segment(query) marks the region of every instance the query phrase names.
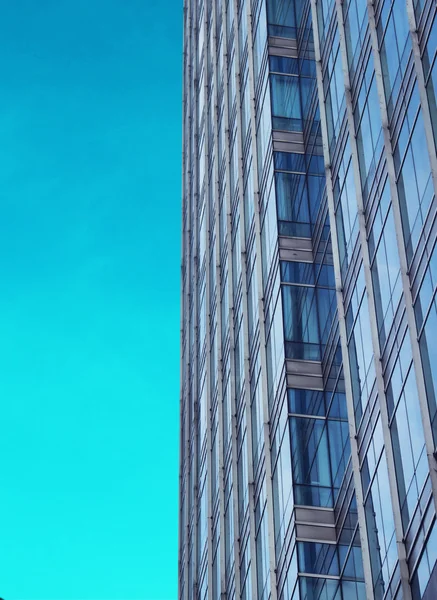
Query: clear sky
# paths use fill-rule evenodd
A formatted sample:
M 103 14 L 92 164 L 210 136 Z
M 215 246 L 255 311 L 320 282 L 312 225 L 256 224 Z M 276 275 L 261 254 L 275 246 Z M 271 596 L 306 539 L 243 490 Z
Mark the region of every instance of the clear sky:
M 0 39 L 0 488 L 0 596 L 7 600 L 168 600 L 177 598 L 177 563 L 180 205 L 182 0 L 1 0 Z

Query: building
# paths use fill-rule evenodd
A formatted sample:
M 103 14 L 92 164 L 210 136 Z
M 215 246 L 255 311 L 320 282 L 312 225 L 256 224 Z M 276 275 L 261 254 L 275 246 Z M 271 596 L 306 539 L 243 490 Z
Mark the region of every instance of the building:
M 437 596 L 437 462 L 435 456 L 437 433 L 437 250 L 437 204 L 436 3 L 431 0 L 187 0 L 184 11 L 182 324 L 181 329 L 181 421 L 179 599 L 310 600 L 435 600 Z

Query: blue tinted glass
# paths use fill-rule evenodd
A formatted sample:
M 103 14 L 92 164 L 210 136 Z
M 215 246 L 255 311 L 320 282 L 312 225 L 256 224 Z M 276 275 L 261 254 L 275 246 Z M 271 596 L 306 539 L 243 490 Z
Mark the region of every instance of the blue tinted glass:
M 321 574 L 338 575 L 339 571 L 338 556 L 335 544 L 324 544 L 312 542 L 298 542 L 298 553 L 299 571 L 304 573 Z
M 334 579 L 325 579 L 321 577 L 317 578 L 313 577 L 299 577 L 300 597 L 309 600 L 317 600 L 321 599 L 326 600 L 339 600 L 339 595 L 340 591 L 339 586 L 339 581 Z M 348 600 L 351 598 L 347 596 Z
M 283 282 L 299 284 L 314 284 L 314 263 L 292 262 L 281 261 L 280 265 L 281 269 L 281 279 Z
M 300 61 L 300 73 L 302 76 L 315 77 L 316 75 L 316 64 L 314 60 L 310 60 L 304 59 Z
M 346 565 L 344 566 L 343 577 L 364 580 L 364 572 L 363 567 L 359 533 L 359 528 L 358 528 L 351 546 L 349 555 L 347 557 Z M 348 518 L 350 523 L 353 524 L 356 520 L 356 507 L 354 510 L 355 514 L 351 514 L 351 508 L 350 506 Z M 364 594 L 358 598 L 365 598 L 365 594 Z M 339 548 L 340 555 L 342 546 L 339 547 Z M 349 596 L 344 596 L 345 598 L 349 598 Z
M 319 337 L 315 296 L 315 291 L 313 287 L 290 286 L 282 286 L 283 298 L 284 322 L 284 332 L 286 341 L 310 343 L 318 344 Z
M 290 0 L 267 0 L 267 14 L 269 26 L 269 34 L 285 37 L 296 37 L 296 27 L 294 6 L 294 2 L 290 2 Z
M 292 449 L 292 463 L 295 498 L 296 504 L 319 506 L 332 506 L 332 493 L 328 444 L 325 423 L 325 419 L 320 419 L 296 417 L 290 417 L 290 438 Z
M 272 74 L 270 77 L 271 87 L 271 95 L 273 126 L 276 129 L 280 129 L 294 131 L 300 131 L 302 128 L 301 105 L 300 100 L 300 81 L 298 77 L 293 76 Z
M 437 363 L 437 338 L 436 334 L 437 328 L 437 306 L 434 300 L 420 339 L 420 347 L 425 378 L 425 382 L 428 401 L 428 407 L 431 420 L 433 424 L 434 441 L 437 440 L 436 422 L 437 406 L 437 373 L 435 367 Z
M 332 398 L 328 400 L 329 408 L 329 417 L 334 417 L 338 418 L 347 419 L 348 415 L 347 416 L 346 394 L 343 392 L 335 392 L 332 397 Z
M 335 275 L 333 267 L 334 266 L 322 264 L 317 275 L 317 284 L 321 286 L 326 287 L 335 288 Z
M 305 154 L 292 153 L 280 152 L 274 152 L 274 166 L 276 170 L 287 171 L 301 173 L 305 173 L 306 169 Z
M 289 412 L 299 414 L 319 415 L 323 415 L 325 411 L 324 402 L 324 395 L 322 391 L 298 389 L 291 388 L 287 390 Z
M 290 173 L 275 173 L 278 216 L 279 220 L 304 223 L 309 223 L 310 221 L 307 190 L 304 176 Z
M 294 222 L 278 221 L 278 231 L 279 235 L 284 236 L 294 237 L 311 238 L 311 227 L 309 223 L 298 223 Z
M 308 172 L 311 174 L 320 175 L 324 175 L 325 173 L 324 160 L 323 156 L 313 155 L 312 154 L 309 164 Z
M 307 175 L 308 194 L 310 205 L 311 221 L 315 222 L 320 205 L 322 195 L 325 184 L 325 177 L 320 176 Z
M 326 325 L 331 326 L 332 322 L 333 315 L 335 307 L 335 291 L 331 289 L 327 288 L 317 288 L 318 312 L 319 313 L 320 327 L 326 329 Z
M 298 59 L 294 58 L 278 56 L 270 56 L 269 60 L 270 66 L 270 70 L 274 72 L 292 74 L 297 75 L 299 71 L 299 66 Z
M 349 435 L 349 426 L 347 421 L 332 420 L 328 419 L 327 421 L 330 451 L 331 473 L 332 473 L 333 485 L 337 493 L 342 481 L 350 454 Z

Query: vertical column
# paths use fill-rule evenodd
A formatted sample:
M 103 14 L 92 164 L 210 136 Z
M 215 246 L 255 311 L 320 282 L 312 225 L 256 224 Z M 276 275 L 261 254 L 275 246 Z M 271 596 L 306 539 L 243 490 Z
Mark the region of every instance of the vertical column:
M 436 149 L 434 141 L 433 130 L 427 93 L 426 91 L 423 64 L 421 58 L 421 52 L 418 37 L 418 30 L 414 8 L 412 0 L 406 0 L 407 12 L 410 30 L 410 37 L 412 42 L 414 63 L 420 99 L 425 130 L 426 140 L 429 156 L 434 187 L 434 192 L 437 197 L 437 162 Z M 374 1 L 370 4 L 373 8 Z
M 223 35 L 222 50 L 224 70 L 224 110 L 223 117 L 225 125 L 225 158 L 226 166 L 225 170 L 226 190 L 225 197 L 227 232 L 227 241 L 226 266 L 228 281 L 227 289 L 228 293 L 230 340 L 230 370 L 232 425 L 231 432 L 231 461 L 233 492 L 233 518 L 234 526 L 233 530 L 234 536 L 234 562 L 235 567 L 234 577 L 236 594 L 237 598 L 240 593 L 240 558 L 238 525 L 239 521 L 238 508 L 237 461 L 237 416 L 235 374 L 235 316 L 233 287 L 232 245 L 231 196 L 229 115 L 229 101 L 228 80 L 229 76 L 228 43 L 227 16 L 226 1 L 222 0 L 222 27 Z
M 199 102 L 197 86 L 198 74 L 198 17 L 197 12 L 198 2 L 193 2 L 192 7 L 193 16 L 192 27 L 192 62 L 193 76 L 191 82 L 194 93 L 194 104 L 192 108 L 192 128 L 194 132 L 194 146 L 192 150 L 192 179 L 191 184 L 193 191 L 193 218 L 189 242 L 192 254 L 190 257 L 191 267 L 194 277 L 194 286 L 190 280 L 191 302 L 193 306 L 192 321 L 193 319 L 194 351 L 192 370 L 193 384 L 193 416 L 191 427 L 194 427 L 193 460 L 194 485 L 193 494 L 193 509 L 194 517 L 192 535 L 192 549 L 193 595 L 197 596 L 199 583 L 198 544 L 198 519 L 199 497 L 199 454 L 201 445 L 199 441 L 199 415 L 200 411 L 199 400 L 198 371 L 199 373 L 198 312 L 198 204 L 199 199 L 198 178 L 199 167 L 198 152 L 199 137 L 198 132 L 198 110 Z
M 266 511 L 268 530 L 269 567 L 270 573 L 271 600 L 277 600 L 276 554 L 275 547 L 272 473 L 269 412 L 268 399 L 267 364 L 265 324 L 265 312 L 263 292 L 264 291 L 262 265 L 261 222 L 257 147 L 255 86 L 254 67 L 254 42 L 252 0 L 247 0 L 248 38 L 248 53 L 250 102 L 251 138 L 253 157 L 252 163 L 253 171 L 255 233 L 257 277 L 259 284 L 258 301 L 260 329 L 260 351 L 261 374 L 260 379 L 262 388 L 265 467 L 266 501 Z
M 254 486 L 253 443 L 251 409 L 249 332 L 248 317 L 248 285 L 245 225 L 243 157 L 242 102 L 241 79 L 241 53 L 243 49 L 240 48 L 238 29 L 238 18 L 239 0 L 234 0 L 235 32 L 236 87 L 237 105 L 237 136 L 238 162 L 239 196 L 238 200 L 239 210 L 241 256 L 242 274 L 242 293 L 243 315 L 242 330 L 244 338 L 244 363 L 245 397 L 246 433 L 248 450 L 247 454 L 248 460 L 247 468 L 249 492 L 248 496 L 249 512 L 249 540 L 251 561 L 250 572 L 252 593 L 256 590 L 257 580 L 256 551 L 255 536 L 256 538 L 255 519 Z M 247 14 L 243 14 L 241 18 L 245 19 Z
M 224 509 L 225 504 L 224 481 L 224 425 L 223 402 L 223 369 L 221 335 L 221 312 L 218 307 L 221 295 L 221 276 L 219 231 L 216 231 L 215 238 L 216 276 L 217 310 L 217 370 L 218 392 L 218 421 L 219 471 L 219 520 L 220 542 L 220 589 L 222 598 L 226 598 L 225 545 L 225 532 Z M 218 141 L 219 119 L 218 94 L 218 56 L 217 49 L 218 45 L 217 34 L 217 1 L 212 1 L 213 54 L 212 61 L 214 76 L 214 90 L 215 94 L 214 103 L 214 146 L 215 150 L 214 171 L 214 188 L 215 226 L 216 230 L 219 217 L 219 170 Z M 211 327 L 210 321 L 207 327 Z
M 437 480 L 436 463 L 434 457 L 434 445 L 427 401 L 426 390 L 418 339 L 418 334 L 414 312 L 406 251 L 402 226 L 400 204 L 397 185 L 387 106 L 385 98 L 381 60 L 378 45 L 375 17 L 375 4 L 373 0 L 368 0 L 368 13 L 377 89 L 382 121 L 386 162 L 392 201 L 393 213 L 400 264 L 403 293 L 405 301 L 407 318 L 420 407 L 425 437 L 425 443 L 428 460 L 434 503 L 437 510 Z M 429 131 L 427 131 L 427 138 L 428 150 L 432 146 L 432 155 L 430 151 L 430 160 L 434 184 L 436 188 L 436 172 L 433 167 L 433 155 L 435 160 L 435 150 L 432 138 L 432 128 L 429 119 Z M 410 32 L 413 38 L 413 53 L 416 61 L 416 53 L 420 50 L 414 48 L 414 39 L 417 44 L 417 33 Z M 426 131 L 428 127 L 425 117 L 425 110 L 422 103 L 422 109 Z M 411 16 L 414 12 L 410 6 L 410 26 L 412 25 Z M 423 82 L 423 73 L 422 64 L 419 57 L 420 66 Z M 418 84 L 420 92 L 420 81 L 418 77 Z M 426 98 L 426 90 L 422 90 Z M 422 91 L 420 97 L 422 102 Z M 407 5 L 411 4 L 408 0 Z
M 396 475 L 392 443 L 389 426 L 389 421 L 379 342 L 373 284 L 370 267 L 370 259 L 366 228 L 364 207 L 361 184 L 357 144 L 351 93 L 343 17 L 341 0 L 336 0 L 337 22 L 339 33 L 344 80 L 347 117 L 350 142 L 358 211 L 359 234 L 369 311 L 372 344 L 380 413 L 388 472 L 388 476 L 393 513 L 403 595 L 404 600 L 411 600 L 411 589 L 409 585 L 409 574 L 402 528 L 401 510 L 397 488 Z
M 209 127 L 208 126 L 210 114 L 209 89 L 209 52 L 207 31 L 208 27 L 208 2 L 204 2 L 203 26 L 205 31 L 204 42 L 204 87 L 205 109 L 205 219 L 207 233 L 206 237 L 205 278 L 205 304 L 207 317 L 206 338 L 206 372 L 207 428 L 207 487 L 208 491 L 207 506 L 207 550 L 208 554 L 207 565 L 208 598 L 212 598 L 213 580 L 213 508 L 212 485 L 212 463 L 213 441 L 212 402 L 212 389 L 210 376 L 211 368 L 211 333 L 209 324 L 210 320 L 210 283 L 209 272 L 210 248 L 212 238 L 209 225 L 210 221 L 209 191 L 210 185 L 209 175 L 210 151 Z
M 343 359 L 343 366 L 349 428 L 349 433 L 351 449 L 351 459 L 354 485 L 357 503 L 357 512 L 360 534 L 366 592 L 366 600 L 374 599 L 369 545 L 367 531 L 367 524 L 365 515 L 363 490 L 361 478 L 354 410 L 351 376 L 348 350 L 340 264 L 338 249 L 338 237 L 335 213 L 332 178 L 329 149 L 326 111 L 325 107 L 319 38 L 316 0 L 311 0 L 311 4 L 317 80 L 322 134 L 325 167 L 327 196 L 333 254 L 333 258 L 335 278 L 340 341 Z
M 187 94 L 185 99 L 186 107 L 186 113 L 184 125 L 183 184 L 184 198 L 183 203 L 186 208 L 186 224 L 184 228 L 182 239 L 182 258 L 185 271 L 186 284 L 185 297 L 181 301 L 182 306 L 188 307 L 190 300 L 189 282 L 191 277 L 190 247 L 189 242 L 191 223 L 191 204 L 189 192 L 191 188 L 191 162 L 192 158 L 189 146 L 189 141 L 191 122 L 191 97 L 189 83 L 191 79 L 192 71 L 191 30 L 192 24 L 191 19 L 190 0 L 186 0 L 184 4 L 185 29 L 184 36 L 184 57 L 185 61 L 184 80 L 184 90 Z M 191 469 L 190 462 L 190 396 L 189 389 L 185 392 L 185 399 L 182 403 L 185 411 L 185 429 L 184 433 L 185 447 L 181 453 L 181 477 L 185 473 L 185 503 L 184 507 L 185 513 L 184 518 L 185 528 L 181 533 L 180 548 L 184 550 L 184 563 L 181 567 L 183 571 L 184 591 L 184 600 L 188 600 L 189 556 L 189 521 L 190 509 L 188 499 L 188 489 Z M 185 342 L 185 352 L 182 356 L 185 363 L 185 371 L 188 375 L 190 369 L 189 358 L 189 343 Z M 184 311 L 181 316 L 183 330 L 186 338 L 189 333 L 189 325 L 184 318 Z M 184 381 L 182 387 L 187 387 Z

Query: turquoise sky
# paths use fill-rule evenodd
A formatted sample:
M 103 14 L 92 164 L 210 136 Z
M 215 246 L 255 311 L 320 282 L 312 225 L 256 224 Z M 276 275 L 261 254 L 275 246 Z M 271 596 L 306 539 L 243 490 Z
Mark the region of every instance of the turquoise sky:
M 178 452 L 180 201 L 182 7 L 177 0 L 2 0 L 0 28 L 0 350 L 0 596 L 7 600 L 169 600 L 177 597 L 177 520 Z

